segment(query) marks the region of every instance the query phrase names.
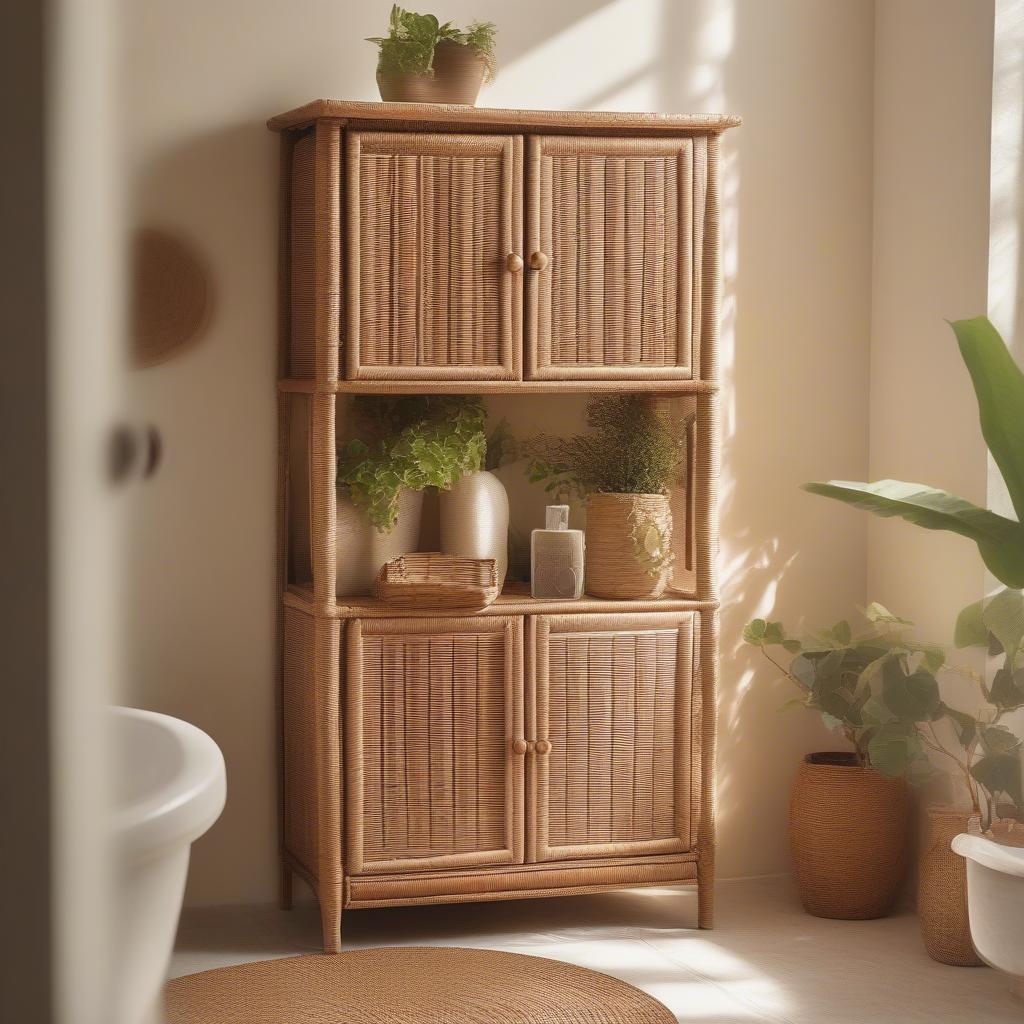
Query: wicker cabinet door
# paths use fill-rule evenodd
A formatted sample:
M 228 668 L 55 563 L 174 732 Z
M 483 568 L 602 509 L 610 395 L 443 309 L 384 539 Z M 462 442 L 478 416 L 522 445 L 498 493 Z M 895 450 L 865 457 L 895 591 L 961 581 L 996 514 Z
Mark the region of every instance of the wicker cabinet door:
M 699 364 L 700 276 L 706 183 L 706 141 L 702 139 L 608 139 L 566 136 L 529 138 L 529 187 L 527 224 L 528 376 L 535 379 L 690 378 Z
M 535 861 L 674 853 L 693 847 L 691 825 L 697 781 L 694 693 L 694 612 L 622 616 L 606 614 L 540 617 L 531 620 L 533 700 L 528 730 L 532 751 L 528 773 L 530 800 L 529 857 Z
M 517 136 L 352 132 L 346 138 L 347 264 L 347 371 L 349 378 L 430 379 L 519 379 L 521 375 L 522 319 L 522 138 Z
M 522 659 L 522 619 L 517 617 L 355 620 L 348 624 L 345 724 L 347 874 L 393 872 L 522 862 L 524 765 Z

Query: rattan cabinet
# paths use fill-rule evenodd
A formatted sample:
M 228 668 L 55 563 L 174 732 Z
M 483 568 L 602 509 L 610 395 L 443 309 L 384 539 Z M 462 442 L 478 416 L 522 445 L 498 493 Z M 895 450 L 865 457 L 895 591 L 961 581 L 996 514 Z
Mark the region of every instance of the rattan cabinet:
M 699 924 L 711 927 L 714 866 L 714 778 L 718 603 L 715 567 L 718 448 L 718 155 L 720 134 L 739 120 L 725 116 L 574 113 L 318 100 L 270 121 L 281 137 L 279 436 L 280 718 L 282 903 L 290 904 L 293 874 L 308 880 L 320 902 L 325 950 L 338 950 L 344 909 L 584 893 L 625 886 L 696 882 Z M 684 494 L 672 497 L 679 528 L 674 588 L 656 601 L 538 601 L 514 582 L 482 613 L 449 615 L 391 607 L 373 598 L 336 598 L 335 456 L 349 394 L 561 394 L 639 390 L 687 419 L 691 450 Z

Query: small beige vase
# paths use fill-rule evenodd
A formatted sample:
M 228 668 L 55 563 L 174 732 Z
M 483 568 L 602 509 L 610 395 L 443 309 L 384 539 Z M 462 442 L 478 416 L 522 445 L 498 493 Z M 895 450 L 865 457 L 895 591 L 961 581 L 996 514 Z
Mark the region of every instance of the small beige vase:
M 336 547 L 337 570 L 336 591 L 338 597 L 363 596 L 373 594 L 378 570 L 388 561 L 418 549 L 423 499 L 423 493 L 403 489 L 399 496 L 398 520 L 394 529 L 388 533 L 380 533 L 346 495 L 339 495 L 337 502 L 337 524 Z
M 586 592 L 593 596 L 612 599 L 632 599 L 657 598 L 663 594 L 671 577 L 671 553 L 672 518 L 668 496 L 653 494 L 623 494 L 597 493 L 589 496 L 586 503 L 585 562 Z
M 917 907 L 923 942 L 930 957 L 941 963 L 958 966 L 979 966 L 982 962 L 976 954 L 971 938 L 968 914 L 966 860 L 952 851 L 951 844 L 954 836 L 971 830 L 971 814 L 949 807 L 930 807 L 928 811 L 928 830 L 920 857 Z
M 495 475 L 488 471 L 478 471 L 462 478 L 449 490 L 439 491 L 440 521 L 440 548 L 443 553 L 473 558 L 487 558 L 496 561 L 499 587 L 503 586 L 507 570 L 508 558 L 509 502 L 505 488 Z

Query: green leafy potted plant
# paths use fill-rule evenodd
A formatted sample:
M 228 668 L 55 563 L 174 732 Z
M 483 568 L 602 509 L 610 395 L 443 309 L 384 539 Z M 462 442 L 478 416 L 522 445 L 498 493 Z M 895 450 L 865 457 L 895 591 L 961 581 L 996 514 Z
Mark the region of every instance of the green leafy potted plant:
M 1024 698 L 1018 643 L 1007 643 L 1005 638 L 1017 636 L 1024 620 L 1020 590 L 1024 585 L 1024 375 L 999 333 L 987 318 L 980 317 L 951 323 L 976 393 L 983 437 L 1000 472 L 1017 518 L 1012 519 L 928 485 L 891 480 L 869 483 L 834 480 L 807 484 L 804 489 L 886 517 L 899 517 L 926 529 L 949 531 L 974 541 L 988 570 L 1008 589 L 966 609 L 957 625 L 958 645 L 991 645 L 993 650 L 1015 651 L 995 675 L 990 688 L 981 680 L 983 695 L 995 709 L 995 719 Z M 990 723 L 994 731 L 974 733 L 974 750 L 981 752 L 972 776 L 991 793 L 1007 795 L 1020 811 L 1020 756 L 1016 737 Z M 952 922 L 963 931 L 966 927 L 963 863 L 956 857 L 960 880 L 958 888 L 950 885 L 919 893 L 919 907 L 929 952 L 939 960 L 940 938 L 928 937 L 929 921 Z M 982 808 L 975 794 L 971 815 L 945 808 L 932 809 L 933 824 L 949 823 L 958 816 L 964 832 L 975 818 L 995 819 L 995 796 Z M 948 843 L 937 837 L 930 849 L 948 855 Z M 954 945 L 969 946 L 969 937 L 961 936 Z
M 1001 795 L 1020 807 L 1020 742 L 998 721 L 1005 713 L 1024 705 L 1024 693 L 1007 680 L 992 688 L 970 670 L 948 666 L 942 647 L 913 640 L 907 633 L 911 624 L 873 603 L 866 611 L 870 629 L 855 636 L 847 621 L 800 639 L 788 635 L 781 623 L 753 620 L 743 636 L 802 691 L 790 704 L 819 711 L 830 728 L 841 730 L 853 750 L 808 755 L 798 775 L 791 806 L 791 833 L 797 879 L 805 909 L 817 916 L 847 918 L 879 917 L 890 909 L 901 879 L 906 840 L 906 781 L 918 786 L 937 774 L 933 759 L 951 768 L 971 800 L 972 812 L 982 819 Z M 942 700 L 937 674 L 945 667 L 975 679 L 987 709 L 977 716 L 955 709 Z M 966 609 L 957 632 L 961 645 L 991 643 L 992 633 L 983 620 L 990 604 Z M 1016 660 L 1024 637 L 1024 608 L 1020 626 L 1002 633 L 1011 649 L 1006 657 Z M 951 728 L 958 745 L 953 749 L 942 739 L 937 725 L 944 720 Z M 776 658 L 775 647 L 792 656 L 787 667 Z M 1004 621 L 999 607 L 989 614 L 989 621 Z
M 391 8 L 388 36 L 368 38 L 379 47 L 377 81 L 382 100 L 394 101 L 475 104 L 481 85 L 493 79 L 496 71 L 495 48 L 496 26 L 489 22 L 473 22 L 464 30 L 448 22 L 441 24 L 436 16 L 408 11 L 396 5 Z
M 480 470 L 486 449 L 485 412 L 478 396 L 358 396 L 354 401 L 354 412 L 359 436 L 345 443 L 338 456 L 337 543 L 337 594 L 343 596 L 371 593 L 378 570 L 386 562 L 418 547 L 423 491 L 429 487 L 450 488 L 465 476 Z
M 586 592 L 594 596 L 617 599 L 653 598 L 662 595 L 669 582 L 673 561 L 672 538 L 673 523 L 667 490 L 678 478 L 685 455 L 685 431 L 642 396 L 613 394 L 597 396 L 588 403 L 586 414 L 589 432 L 564 438 L 538 435 L 524 444 L 530 481 L 546 483 L 546 490 L 560 500 L 574 498 L 586 501 Z

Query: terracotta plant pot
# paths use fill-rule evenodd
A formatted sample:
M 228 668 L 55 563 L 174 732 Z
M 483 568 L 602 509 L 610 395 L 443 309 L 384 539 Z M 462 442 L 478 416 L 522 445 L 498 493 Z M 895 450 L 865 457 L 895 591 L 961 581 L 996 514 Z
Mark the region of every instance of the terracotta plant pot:
M 659 597 L 666 590 L 671 574 L 670 560 L 656 568 L 644 551 L 644 537 L 653 527 L 652 540 L 655 535 L 666 549 L 671 549 L 672 519 L 668 496 L 654 494 L 625 494 L 597 493 L 589 496 L 586 503 L 585 552 L 586 592 L 593 596 L 612 599 L 638 599 Z
M 956 835 L 971 831 L 971 814 L 948 807 L 933 807 L 928 809 L 928 830 L 919 863 L 918 912 L 923 941 L 929 956 L 940 963 L 959 966 L 979 966 L 982 962 L 976 954 L 971 938 L 968 914 L 966 860 L 951 850 L 951 842 Z
M 338 597 L 371 595 L 374 591 L 378 572 L 385 563 L 401 555 L 418 550 L 423 500 L 423 493 L 404 489 L 400 492 L 398 521 L 390 533 L 381 533 L 345 495 L 339 494 L 337 501 L 336 555 L 337 561 L 336 593 Z
M 804 909 L 811 915 L 824 918 L 854 920 L 883 917 L 890 912 L 903 879 L 907 860 L 909 795 L 903 779 L 889 779 L 872 770 L 859 767 L 853 753 L 827 752 L 808 755 L 799 768 L 791 799 L 790 831 L 796 881 Z
M 499 587 L 503 586 L 508 563 L 509 503 L 507 492 L 503 485 L 492 472 L 478 471 L 461 478 L 449 491 L 442 490 L 439 495 L 440 517 L 440 549 L 443 553 L 474 558 L 490 558 L 496 562 Z
M 444 40 L 435 46 L 433 75 L 376 73 L 381 100 L 393 102 L 413 102 L 475 105 L 486 71 L 486 64 L 477 51 L 467 46 Z

